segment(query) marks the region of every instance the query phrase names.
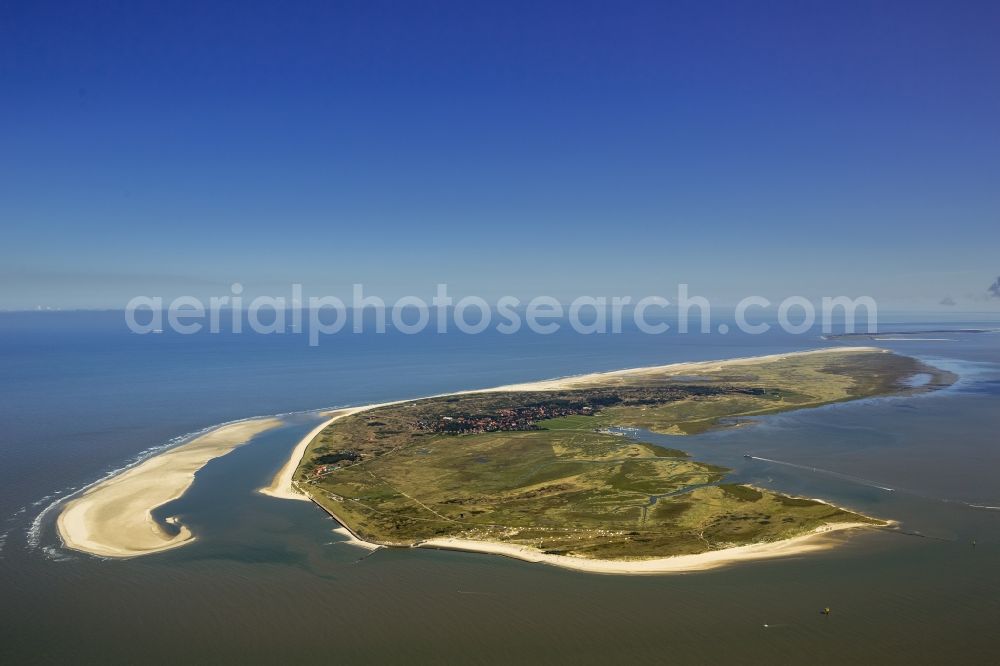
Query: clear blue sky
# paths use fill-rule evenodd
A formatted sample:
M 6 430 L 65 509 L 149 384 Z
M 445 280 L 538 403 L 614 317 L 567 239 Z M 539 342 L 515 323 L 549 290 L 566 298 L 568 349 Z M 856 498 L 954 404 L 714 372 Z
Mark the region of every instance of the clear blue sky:
M 121 307 L 132 294 L 227 294 L 229 282 L 242 281 L 250 294 L 280 290 L 295 280 L 315 292 L 343 293 L 356 281 L 387 297 L 429 294 L 437 282 L 448 282 L 455 293 L 483 295 L 671 294 L 677 282 L 689 282 L 693 291 L 725 300 L 748 295 L 873 295 L 889 306 L 934 306 L 947 295 L 968 310 L 998 306 L 985 292 L 1000 272 L 1000 3 L 992 2 L 383 2 L 13 2 L 0 4 L 0 308 Z

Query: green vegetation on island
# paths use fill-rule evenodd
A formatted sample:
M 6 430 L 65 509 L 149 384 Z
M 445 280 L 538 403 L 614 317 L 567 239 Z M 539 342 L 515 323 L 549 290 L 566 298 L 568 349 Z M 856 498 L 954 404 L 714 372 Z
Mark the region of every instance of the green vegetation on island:
M 443 537 L 518 544 L 549 553 L 601 559 L 637 559 L 696 553 L 793 537 L 832 523 L 877 523 L 881 522 L 819 501 L 789 497 L 773 491 L 725 482 L 728 469 L 693 460 L 682 451 L 658 446 L 621 434 L 629 427 L 682 436 L 740 424 L 742 418 L 904 391 L 928 390 L 953 381 L 949 375 L 906 356 L 859 350 L 653 368 L 538 384 L 546 389 L 465 393 L 382 406 L 344 417 L 324 429 L 310 444 L 295 475 L 296 485 L 363 539 L 379 544 L 405 546 Z M 905 381 L 919 372 L 934 378 L 916 389 Z

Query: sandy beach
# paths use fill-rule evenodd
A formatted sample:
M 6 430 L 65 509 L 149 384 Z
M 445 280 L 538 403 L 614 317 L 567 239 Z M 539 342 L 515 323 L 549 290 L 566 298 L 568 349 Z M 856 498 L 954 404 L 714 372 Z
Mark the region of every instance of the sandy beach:
M 279 418 L 267 418 L 239 422 L 219 427 L 140 463 L 94 485 L 64 506 L 57 520 L 58 532 L 65 546 L 72 549 L 104 557 L 133 557 L 167 550 L 192 542 L 194 535 L 174 518 L 166 520 L 179 529 L 176 534 L 167 533 L 152 517 L 153 510 L 182 495 L 192 483 L 196 472 L 208 462 L 229 452 L 258 434 L 282 424 Z
M 769 355 L 718 360 L 676 363 L 659 366 L 651 366 L 585 374 L 547 380 L 507 385 L 472 392 L 529 391 L 553 391 L 584 388 L 595 381 L 615 377 L 623 377 L 649 375 L 663 375 L 696 374 L 700 372 L 713 372 L 743 365 L 776 362 L 791 358 L 822 354 L 855 353 L 892 353 L 885 349 L 867 346 L 855 346 L 851 347 L 836 347 Z
M 329 425 L 340 418 L 374 407 L 373 405 L 363 407 L 347 408 L 334 411 L 326 414 L 329 418 L 317 426 L 298 442 L 287 461 L 275 475 L 269 485 L 257 490 L 262 494 L 281 499 L 310 501 L 308 497 L 299 491 L 293 483 L 294 474 L 310 442 Z
M 294 482 L 294 474 L 300 463 L 310 443 L 329 425 L 339 419 L 350 415 L 384 406 L 395 404 L 402 401 L 393 401 L 339 409 L 324 413 L 330 418 L 320 424 L 299 441 L 292 451 L 289 458 L 282 467 L 275 475 L 268 486 L 258 489 L 260 493 L 274 498 L 304 501 L 312 501 L 298 487 Z
M 376 550 L 382 548 L 383 546 L 362 540 L 345 527 L 342 526 L 331 530 L 335 533 L 344 537 L 345 539 L 344 543 L 368 550 Z
M 589 573 L 646 575 L 703 571 L 735 563 L 768 558 L 787 557 L 813 553 L 831 548 L 838 542 L 827 537 L 835 532 L 873 526 L 865 523 L 836 523 L 822 526 L 810 533 L 779 541 L 746 545 L 702 553 L 661 558 L 637 560 L 604 560 L 547 554 L 533 548 L 512 544 L 448 538 L 429 540 L 419 543 L 415 547 L 500 555 L 532 563 L 541 563 Z

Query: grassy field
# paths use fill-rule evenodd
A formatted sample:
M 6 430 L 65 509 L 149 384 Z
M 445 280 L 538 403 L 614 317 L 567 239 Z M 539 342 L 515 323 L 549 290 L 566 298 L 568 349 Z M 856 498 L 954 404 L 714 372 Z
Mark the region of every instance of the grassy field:
M 901 381 L 918 372 L 933 372 L 935 380 L 921 391 L 948 382 L 950 378 L 907 357 L 881 353 L 841 353 L 699 368 L 696 377 L 663 370 L 591 379 L 573 388 L 549 391 L 474 393 L 419 400 L 358 413 L 333 423 L 311 443 L 296 476 L 297 485 L 365 540 L 391 545 L 409 545 L 435 537 L 458 537 L 528 545 L 546 552 L 607 559 L 661 557 L 791 537 L 831 522 L 877 522 L 821 502 L 787 497 L 771 491 L 724 483 L 728 470 L 690 459 L 683 451 L 663 448 L 608 431 L 614 425 L 682 435 L 738 424 L 740 418 L 907 390 Z

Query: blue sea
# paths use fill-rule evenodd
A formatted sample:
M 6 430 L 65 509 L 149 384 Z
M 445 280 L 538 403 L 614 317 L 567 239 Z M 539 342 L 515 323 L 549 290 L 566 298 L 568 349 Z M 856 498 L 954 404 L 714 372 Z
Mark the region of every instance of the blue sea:
M 917 340 L 850 341 L 910 354 L 959 374 L 957 385 L 932 394 L 862 401 L 768 417 L 749 427 L 676 440 L 651 434 L 704 460 L 733 468 L 733 479 L 827 500 L 901 522 L 898 532 L 855 535 L 830 552 L 688 575 L 629 577 L 587 575 L 482 555 L 425 551 L 360 551 L 330 531 L 337 525 L 309 504 L 270 499 L 253 493 L 285 460 L 294 444 L 318 422 L 316 410 L 626 367 L 758 355 L 846 344 L 811 333 L 646 335 L 630 328 L 617 335 L 541 334 L 337 334 L 310 348 L 304 334 L 131 334 L 120 312 L 0 313 L 0 663 L 483 663 L 737 662 L 742 663 L 991 663 L 1000 647 L 1000 482 L 1000 333 L 934 333 Z M 206 465 L 187 494 L 168 507 L 198 534 L 197 542 L 174 551 L 125 561 L 104 560 L 62 549 L 52 523 L 63 498 L 113 471 L 215 424 L 271 414 L 284 414 L 285 425 Z M 900 315 L 882 320 L 882 331 L 997 329 L 995 316 L 966 321 Z

